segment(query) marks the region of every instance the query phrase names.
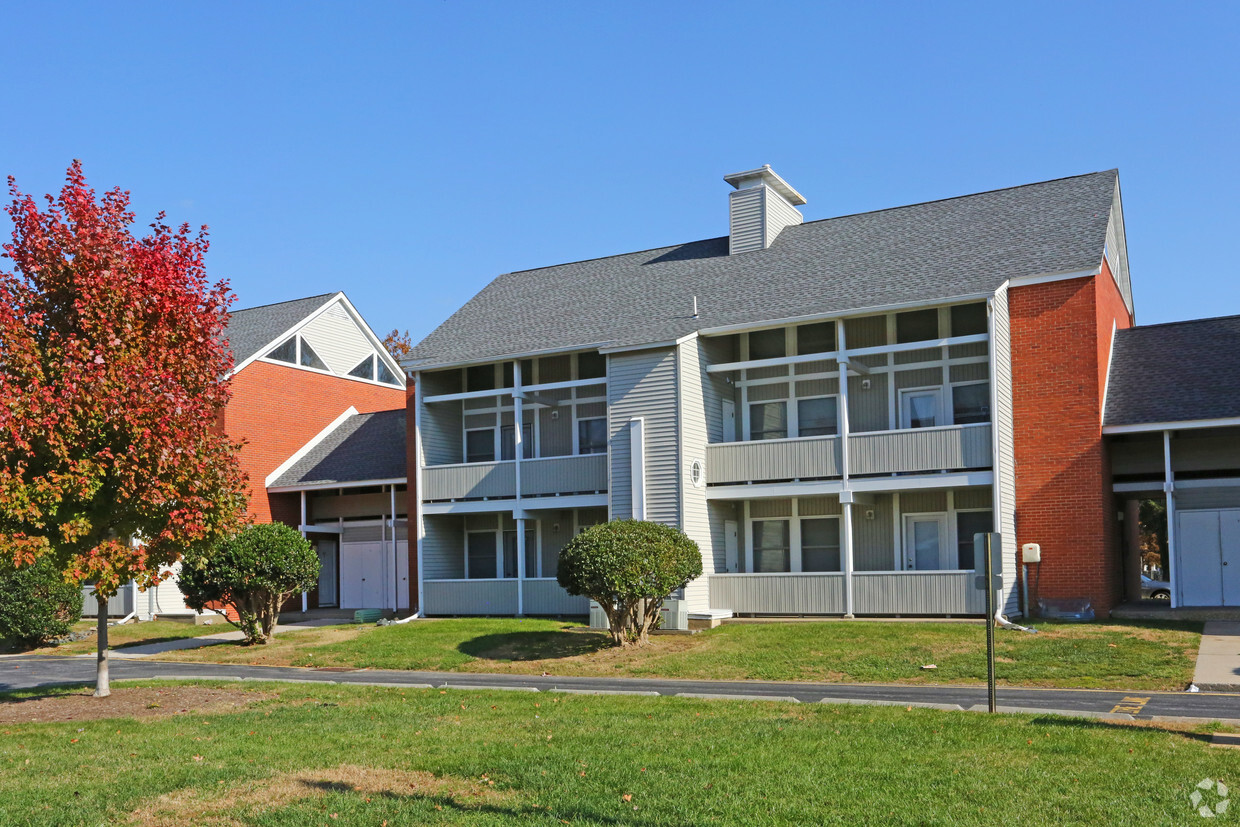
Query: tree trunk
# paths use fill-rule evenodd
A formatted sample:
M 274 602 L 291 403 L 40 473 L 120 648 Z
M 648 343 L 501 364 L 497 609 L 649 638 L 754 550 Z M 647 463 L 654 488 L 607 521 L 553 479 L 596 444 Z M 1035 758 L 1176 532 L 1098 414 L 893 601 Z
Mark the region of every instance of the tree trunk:
M 96 590 L 95 595 L 97 603 L 97 665 L 95 697 L 106 697 L 110 695 L 109 655 L 108 642 L 108 599 L 102 595 Z

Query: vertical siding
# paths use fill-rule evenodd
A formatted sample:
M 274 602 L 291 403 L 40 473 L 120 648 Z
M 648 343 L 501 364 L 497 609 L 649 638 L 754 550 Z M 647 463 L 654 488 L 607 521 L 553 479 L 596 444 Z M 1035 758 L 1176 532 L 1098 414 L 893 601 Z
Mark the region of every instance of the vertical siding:
M 574 425 L 572 407 L 568 405 L 554 405 L 554 403 L 570 399 L 570 390 L 539 392 L 538 400 L 554 406 L 538 409 L 536 414 L 538 422 L 539 457 L 567 456 L 573 454 L 573 431 Z M 528 421 L 534 421 L 532 416 Z
M 1126 305 L 1131 309 L 1132 305 L 1131 287 L 1126 248 L 1126 241 L 1119 184 L 1117 179 L 1107 231 L 1106 256 L 1108 265 Z
M 887 344 L 887 326 L 886 315 L 873 316 L 845 319 L 844 325 L 846 344 L 848 348 L 857 348 L 878 346 Z
M 346 375 L 352 370 L 367 356 L 375 352 L 372 344 L 341 304 L 335 303 L 302 329 L 300 333 L 333 373 Z
M 764 244 L 762 215 L 763 211 L 763 192 L 760 186 L 732 192 L 729 199 L 730 221 L 730 254 L 762 249 Z
M 737 438 L 736 434 L 724 434 L 722 400 L 733 398 L 734 387 L 728 383 L 722 375 L 711 375 L 706 373 L 704 368 L 712 364 L 723 364 L 735 360 L 735 336 L 699 339 L 700 359 L 703 367 L 702 378 L 702 394 L 707 431 L 708 442 L 713 444 L 733 441 Z M 741 419 L 739 407 L 737 407 L 737 421 Z
M 849 404 L 849 424 L 851 432 L 859 432 L 889 430 L 894 424 L 889 424 L 889 412 L 887 386 L 888 374 L 876 373 L 868 376 L 850 376 L 848 380 Z M 863 382 L 868 379 L 870 383 L 870 389 L 863 389 Z
M 573 512 L 565 511 L 540 512 L 542 577 L 555 577 L 560 552 L 573 536 Z
M 569 595 L 555 580 L 527 580 L 522 583 L 523 610 L 526 615 L 548 615 L 585 616 L 589 614 L 589 598 Z
M 695 338 L 678 346 L 679 427 L 681 467 L 679 477 L 681 496 L 681 529 L 699 546 L 703 560 L 703 576 L 692 582 L 685 589 L 686 608 L 690 613 L 709 610 L 709 590 L 707 576 L 715 571 L 705 483 L 696 487 L 691 480 L 690 467 L 695 460 L 701 460 L 705 472 L 706 450 L 709 434 L 704 390 L 712 381 L 706 370 L 707 365 L 699 340 Z
M 680 526 L 679 452 L 676 353 L 673 348 L 609 355 L 608 371 L 610 470 L 609 498 L 611 519 L 632 518 L 632 489 L 628 422 L 640 416 L 645 422 L 646 519 L 673 525 Z
M 463 582 L 428 582 L 424 584 L 425 610 L 427 615 L 515 615 L 517 607 L 517 580 L 489 579 Z
M 1016 486 L 1010 321 L 1008 307 L 1008 292 L 1005 286 L 996 293 L 992 307 L 993 365 L 992 392 L 995 397 L 995 409 L 992 414 L 997 452 L 995 459 L 995 472 L 998 503 L 995 508 L 995 526 L 1002 536 L 1004 568 L 1004 606 L 1007 613 L 1018 612 L 1016 518 Z
M 423 402 L 420 420 L 420 431 L 423 456 L 421 460 L 424 465 L 436 465 L 463 462 L 462 410 L 460 401 L 435 403 L 428 405 Z
M 743 566 L 744 556 L 744 536 L 743 515 L 739 503 L 719 501 L 708 501 L 708 514 L 711 536 L 712 571 L 721 572 L 726 571 L 726 522 L 733 521 L 737 524 L 737 558 L 739 566 Z
M 854 571 L 889 571 L 893 568 L 895 539 L 893 535 L 892 498 L 890 494 L 875 494 L 873 504 L 861 503 L 853 505 Z M 874 520 L 867 519 L 865 515 L 868 510 L 874 510 Z
M 902 492 L 900 506 L 901 514 L 947 512 L 947 503 L 946 492 L 941 490 L 933 490 L 931 491 L 910 491 Z
M 452 515 L 425 515 L 424 520 L 423 557 L 423 576 L 425 580 L 461 578 L 465 577 L 464 566 L 464 525 L 461 517 Z
M 967 488 L 954 489 L 954 505 L 957 510 L 993 508 L 993 489 L 989 487 L 971 487 Z
M 941 386 L 943 382 L 943 372 L 941 368 L 926 368 L 914 370 L 898 371 L 896 375 L 896 390 L 911 388 Z
M 784 228 L 802 223 L 803 217 L 801 213 L 774 190 L 764 187 L 765 195 L 766 220 L 765 225 L 765 246 L 769 247 L 775 240 Z

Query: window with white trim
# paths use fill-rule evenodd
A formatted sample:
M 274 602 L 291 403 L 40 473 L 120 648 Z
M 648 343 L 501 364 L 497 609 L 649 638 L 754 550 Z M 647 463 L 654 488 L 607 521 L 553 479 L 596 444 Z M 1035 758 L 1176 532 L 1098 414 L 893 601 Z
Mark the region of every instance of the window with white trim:
M 788 404 L 785 400 L 751 403 L 749 407 L 749 440 L 756 440 L 783 439 L 788 437 Z
M 824 396 L 822 397 L 798 398 L 796 406 L 796 433 L 800 437 L 837 435 L 838 431 L 838 421 L 837 396 Z
M 801 567 L 802 572 L 841 572 L 840 519 L 835 517 L 809 517 L 800 519 Z

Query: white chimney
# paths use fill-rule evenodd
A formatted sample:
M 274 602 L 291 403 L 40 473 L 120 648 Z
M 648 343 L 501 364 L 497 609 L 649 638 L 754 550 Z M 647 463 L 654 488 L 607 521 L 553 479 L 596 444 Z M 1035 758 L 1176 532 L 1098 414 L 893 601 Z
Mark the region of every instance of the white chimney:
M 802 223 L 803 217 L 796 207 L 806 203 L 806 199 L 771 169 L 769 164 L 761 168 L 727 175 L 723 179 L 736 189 L 730 195 L 730 238 L 729 253 L 733 254 L 768 248 L 785 227 Z

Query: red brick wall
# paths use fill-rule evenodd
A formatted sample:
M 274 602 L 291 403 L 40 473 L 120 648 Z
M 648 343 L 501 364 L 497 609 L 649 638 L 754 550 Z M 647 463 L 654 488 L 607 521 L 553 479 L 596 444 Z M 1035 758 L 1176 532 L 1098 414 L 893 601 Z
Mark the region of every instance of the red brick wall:
M 1106 617 L 1119 598 L 1122 586 L 1118 531 L 1109 465 L 1101 434 L 1102 405 L 1113 323 L 1126 328 L 1132 322 L 1108 270 L 1100 276 L 1012 288 L 1009 295 L 1011 319 L 1016 470 L 1017 544 L 1036 542 L 1043 546 L 1037 594 L 1044 597 L 1089 597 L 1099 617 Z
M 248 443 L 241 449 L 240 462 L 249 479 L 251 514 L 260 522 L 278 520 L 297 525 L 300 515 L 300 505 L 296 494 L 268 495 L 264 488 L 265 479 L 270 473 L 351 406 L 364 413 L 403 408 L 405 400 L 403 390 L 257 361 L 243 368 L 232 380 L 233 395 L 225 414 L 225 430 L 234 439 L 244 438 Z

